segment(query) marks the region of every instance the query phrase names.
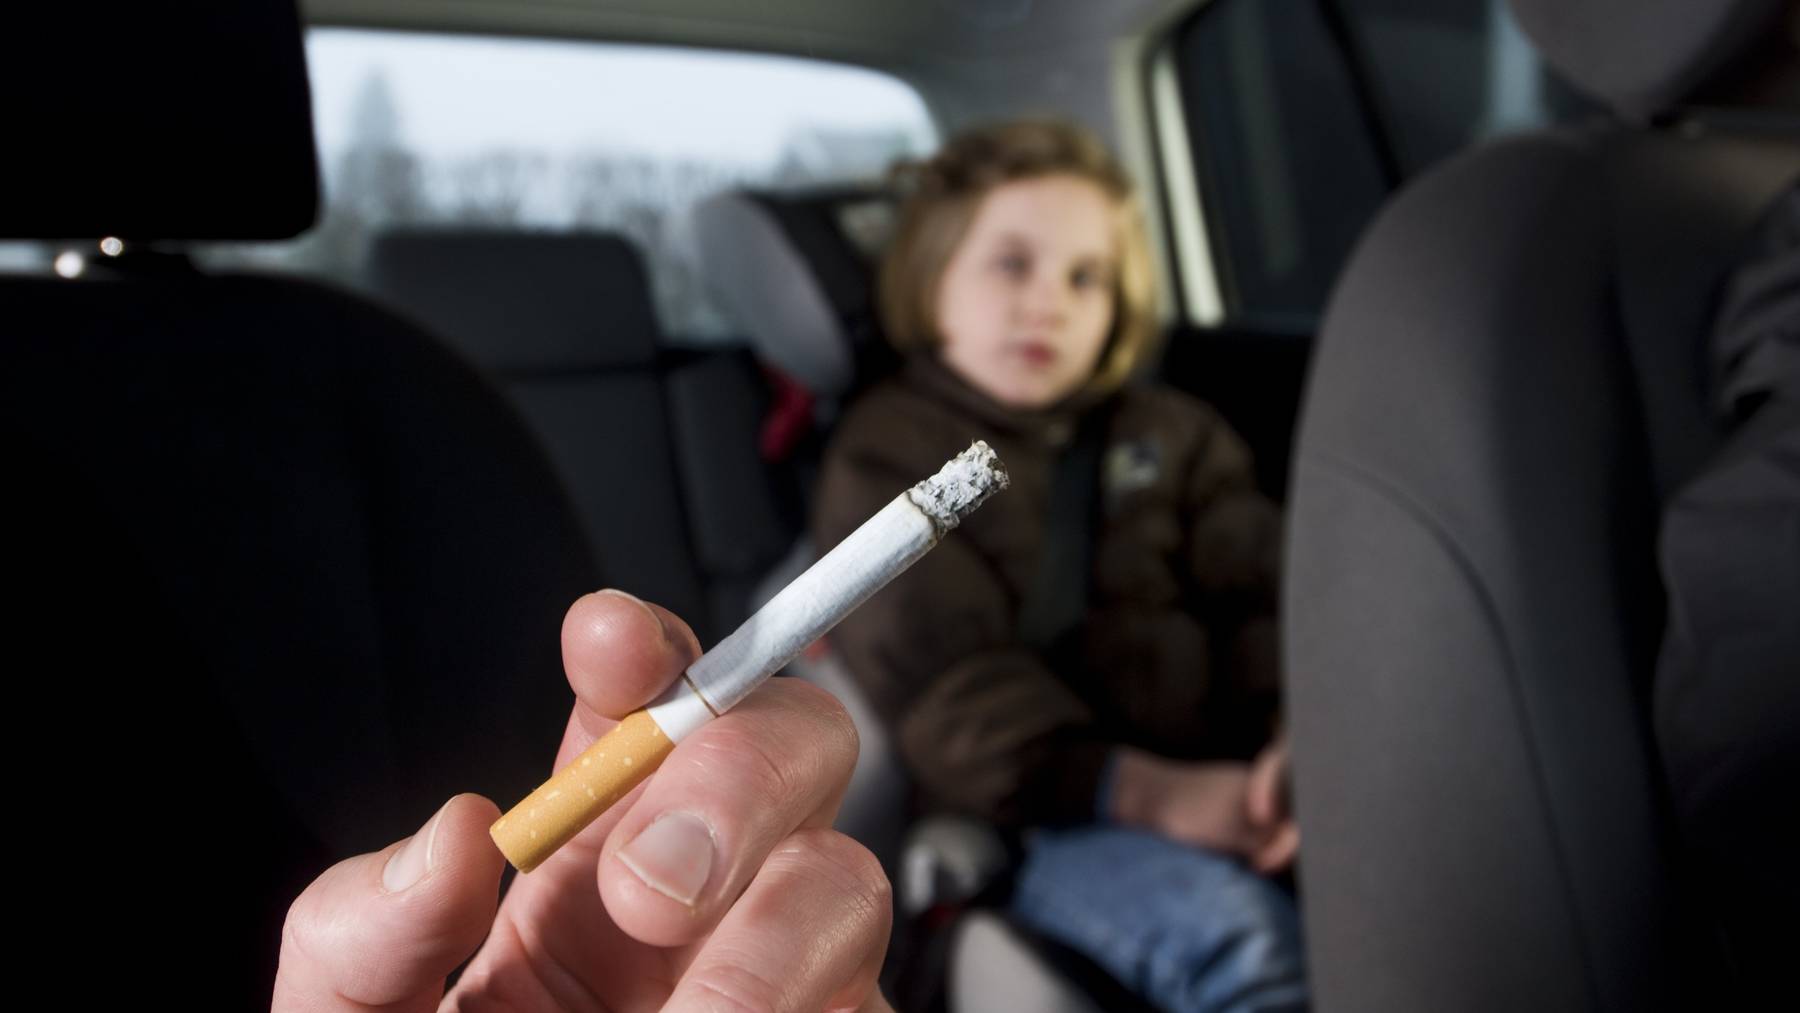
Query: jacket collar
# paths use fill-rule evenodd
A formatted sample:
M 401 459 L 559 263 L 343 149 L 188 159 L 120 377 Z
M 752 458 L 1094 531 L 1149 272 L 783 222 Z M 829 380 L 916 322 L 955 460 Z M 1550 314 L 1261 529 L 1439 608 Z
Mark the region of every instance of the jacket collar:
M 1054 447 L 1061 447 L 1070 441 L 1082 416 L 1095 402 L 1092 395 L 1080 392 L 1044 409 L 1018 409 L 999 404 L 975 388 L 944 363 L 932 349 L 909 355 L 901 374 L 905 383 L 922 394 L 999 431 Z

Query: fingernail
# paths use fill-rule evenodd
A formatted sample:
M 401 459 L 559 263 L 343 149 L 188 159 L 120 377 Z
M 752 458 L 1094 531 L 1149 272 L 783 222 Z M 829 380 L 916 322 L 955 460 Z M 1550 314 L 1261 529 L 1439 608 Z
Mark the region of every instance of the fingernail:
M 668 630 L 658 612 L 641 599 L 627 592 L 612 588 L 602 589 L 599 593 L 619 597 L 634 603 L 653 619 L 664 641 L 671 641 Z
M 448 806 L 448 802 L 431 819 L 392 856 L 384 868 L 382 878 L 384 888 L 389 892 L 401 892 L 413 886 L 431 870 L 433 842 L 444 811 Z
M 682 812 L 672 812 L 660 817 L 641 832 L 618 853 L 619 860 L 649 887 L 690 907 L 706 885 L 714 855 L 714 841 L 710 826 L 696 816 Z

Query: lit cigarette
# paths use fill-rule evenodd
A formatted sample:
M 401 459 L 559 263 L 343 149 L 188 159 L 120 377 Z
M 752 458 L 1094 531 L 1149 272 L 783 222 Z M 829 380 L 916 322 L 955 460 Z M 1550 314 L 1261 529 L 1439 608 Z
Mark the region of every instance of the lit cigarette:
M 530 872 L 655 770 L 678 741 L 732 707 L 920 557 L 1009 480 L 993 450 L 979 440 L 930 477 L 895 498 L 702 657 L 654 703 L 630 715 L 491 826 L 490 833 L 502 852 L 521 872 Z

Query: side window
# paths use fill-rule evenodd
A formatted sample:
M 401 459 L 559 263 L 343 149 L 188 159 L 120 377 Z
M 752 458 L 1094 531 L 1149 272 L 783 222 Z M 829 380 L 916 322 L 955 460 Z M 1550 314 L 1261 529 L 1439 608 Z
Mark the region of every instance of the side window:
M 898 158 L 919 156 L 935 148 L 935 131 L 918 93 L 899 80 L 873 71 L 801 59 L 648 46 L 324 28 L 309 31 L 307 46 L 324 195 L 318 226 L 292 243 L 225 246 L 196 251 L 208 267 L 293 270 L 357 286 L 370 237 L 394 226 L 471 224 L 510 229 L 602 229 L 625 234 L 644 255 L 664 331 L 688 340 L 721 337 L 732 331 L 700 280 L 687 210 L 698 199 L 734 186 L 782 187 L 876 179 Z
M 1393 189 L 1437 161 L 1489 136 L 1592 114 L 1594 110 L 1548 76 L 1499 0 L 1213 0 L 1176 28 L 1169 40 L 1194 179 L 1168 178 L 1165 185 L 1198 187 L 1224 314 L 1221 323 L 1242 330 L 1311 331 L 1357 237 Z
M 1600 108 L 1576 95 L 1547 70 L 1501 0 L 1342 0 L 1347 40 L 1365 67 L 1378 117 L 1400 173 L 1409 176 L 1474 143 L 1504 133 L 1600 115 Z
M 1240 325 L 1278 328 L 1303 322 L 1321 306 L 1336 271 L 1361 228 L 1387 194 L 1389 180 L 1356 98 L 1356 83 L 1316 0 L 1217 0 L 1179 30 L 1174 43 L 1184 105 L 1228 313 Z

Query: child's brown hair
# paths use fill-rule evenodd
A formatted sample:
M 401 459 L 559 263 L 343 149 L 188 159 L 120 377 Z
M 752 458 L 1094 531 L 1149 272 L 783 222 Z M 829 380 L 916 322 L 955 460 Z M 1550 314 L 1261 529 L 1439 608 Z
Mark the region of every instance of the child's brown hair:
M 956 135 L 931 159 L 901 167 L 899 174 L 910 190 L 893 240 L 882 262 L 879 297 L 882 322 L 890 342 L 903 353 L 941 343 L 935 320 L 939 286 L 950 259 L 967 234 L 984 197 L 1006 183 L 1062 174 L 1094 183 L 1113 200 L 1117 211 L 1118 260 L 1114 272 L 1114 317 L 1106 346 L 1085 391 L 1104 394 L 1118 388 L 1150 349 L 1156 335 L 1152 265 L 1142 215 L 1128 176 L 1099 140 L 1084 129 L 1057 121 L 1018 121 L 975 129 Z

